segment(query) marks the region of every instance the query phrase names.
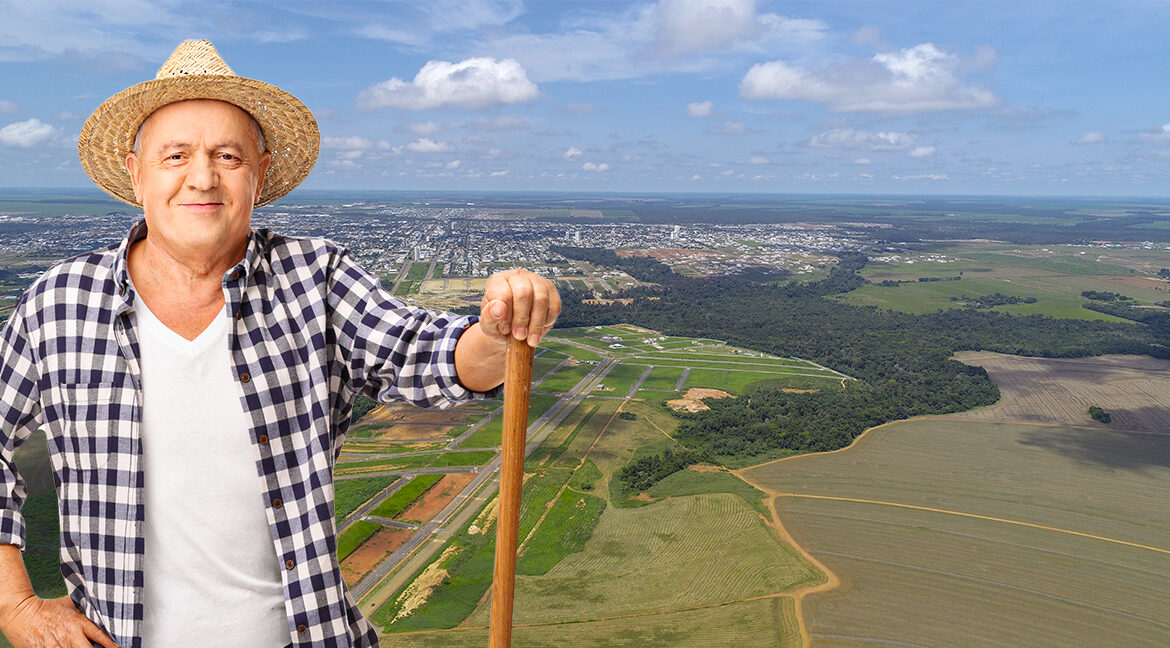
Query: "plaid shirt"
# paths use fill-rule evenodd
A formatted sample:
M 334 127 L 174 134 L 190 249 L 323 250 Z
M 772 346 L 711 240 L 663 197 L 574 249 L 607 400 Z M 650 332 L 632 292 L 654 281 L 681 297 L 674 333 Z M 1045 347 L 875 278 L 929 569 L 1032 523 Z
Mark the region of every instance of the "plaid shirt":
M 282 569 L 289 634 L 295 646 L 373 647 L 379 643 L 373 628 L 360 614 L 342 579 L 336 553 L 332 471 L 349 426 L 353 398 L 363 392 L 383 402 L 400 399 L 422 406 L 442 406 L 498 394 L 471 392 L 457 382 L 453 354 L 458 337 L 475 319 L 407 307 L 380 289 L 377 279 L 358 267 L 347 250 L 323 239 L 284 237 L 265 230 L 253 230 L 244 259 L 222 277 L 223 292 L 232 322 L 230 352 L 265 500 L 283 499 L 282 508 L 267 507 L 267 519 Z M 133 290 L 126 265 L 127 249 L 147 233 L 141 221 L 119 245 L 69 259 L 49 270 L 31 286 L 0 333 L 0 542 L 24 546 L 24 523 L 20 511 L 26 490 L 12 463 L 13 454 L 32 430 L 45 428 L 60 506 L 62 571 L 72 602 L 124 648 L 141 648 L 143 523 L 140 364 Z

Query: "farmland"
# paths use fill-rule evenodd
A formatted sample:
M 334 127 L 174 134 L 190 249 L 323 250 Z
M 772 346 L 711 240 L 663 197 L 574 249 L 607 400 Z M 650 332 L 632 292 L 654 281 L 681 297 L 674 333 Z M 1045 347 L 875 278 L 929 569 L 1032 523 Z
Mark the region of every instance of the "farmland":
M 1155 409 L 1163 422 L 1169 413 L 1160 386 L 1165 384 L 1164 370 L 1140 358 L 1104 358 L 1070 362 L 972 354 L 962 358 L 986 366 L 1004 391 L 1003 403 L 964 414 L 891 423 L 871 430 L 847 450 L 790 458 L 738 471 L 745 480 L 767 492 L 790 536 L 843 582 L 841 587 L 803 599 L 803 613 L 814 646 L 897 645 L 1161 646 L 1170 641 L 1170 610 L 1163 603 L 1170 584 L 1170 454 L 1167 428 L 1141 430 L 1151 419 L 1127 413 Z M 1094 423 L 1074 405 L 1062 405 L 1071 393 L 1119 412 L 1118 426 Z M 1143 391 L 1126 389 L 1137 379 L 1159 387 Z M 1011 420 L 1011 416 L 1048 417 L 1052 422 Z M 1072 426 L 1064 422 L 1068 412 L 1085 417 Z
M 1119 321 L 1112 316 L 1082 308 L 1089 300 L 1081 296 L 1082 291 L 1116 292 L 1147 305 L 1170 300 L 1170 283 L 1153 277 L 1161 267 L 1170 267 L 1170 251 L 1162 249 L 1121 249 L 1110 245 L 1048 246 L 1024 247 L 991 243 L 969 242 L 938 247 L 927 253 L 878 257 L 866 265 L 863 274 L 871 283 L 841 297 L 844 301 L 915 313 L 962 307 L 964 299 L 994 294 L 1037 299 L 1034 303 L 1006 304 L 994 307 L 999 311 L 1023 315 L 1036 314 L 1066 318 Z M 903 282 L 896 285 L 878 285 L 884 281 Z

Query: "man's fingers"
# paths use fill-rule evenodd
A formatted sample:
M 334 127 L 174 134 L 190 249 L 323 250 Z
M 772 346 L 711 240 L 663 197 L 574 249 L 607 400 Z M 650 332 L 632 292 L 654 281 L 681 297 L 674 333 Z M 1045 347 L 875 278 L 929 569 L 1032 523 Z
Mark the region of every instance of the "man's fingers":
M 527 338 L 534 294 L 532 282 L 530 278 L 524 274 L 516 272 L 510 275 L 508 279 L 512 299 L 511 328 L 512 335 L 519 340 Z
M 494 336 L 506 336 L 510 331 L 507 303 L 499 299 L 493 299 L 485 302 L 481 310 L 481 316 L 480 320 L 481 326 Z
M 82 648 L 91 648 L 91 640 L 107 648 L 121 648 L 110 637 L 97 626 L 91 622 L 82 626 L 84 643 L 78 645 Z
M 542 281 L 535 287 L 532 302 L 532 310 L 529 325 L 527 343 L 533 347 L 537 346 L 541 337 L 545 331 L 545 323 L 547 319 L 547 313 L 549 300 L 548 291 L 548 286 Z

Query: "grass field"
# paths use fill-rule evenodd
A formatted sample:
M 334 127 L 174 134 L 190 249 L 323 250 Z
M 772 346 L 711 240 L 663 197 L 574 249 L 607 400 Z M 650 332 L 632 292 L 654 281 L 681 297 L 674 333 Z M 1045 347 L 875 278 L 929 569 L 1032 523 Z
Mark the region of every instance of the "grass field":
M 444 476 L 441 474 L 418 475 L 396 490 L 371 511 L 371 515 L 389 518 L 396 517 L 428 489 L 440 480 Z
M 612 368 L 602 381 L 605 389 L 604 393 L 608 395 L 624 397 L 647 369 L 646 365 L 628 364 L 624 363 Z
M 593 365 L 582 364 L 575 366 L 564 366 L 539 384 L 536 388 L 540 391 L 565 393 L 569 391 L 579 382 L 594 369 Z
M 487 448 L 500 446 L 502 441 L 502 434 L 503 418 L 501 413 L 485 423 L 480 429 L 473 433 L 461 443 L 460 447 L 469 448 Z M 544 394 L 537 394 L 530 397 L 529 414 L 528 420 L 530 425 L 558 401 L 558 397 Z
M 666 390 L 674 391 L 679 379 L 683 372 L 684 368 L 680 367 L 663 367 L 655 366 L 639 388 L 643 389 Z
M 698 387 L 720 389 L 736 395 L 744 395 L 758 383 L 765 380 L 771 385 L 787 388 L 805 389 L 832 388 L 838 385 L 841 377 L 825 372 L 825 378 L 805 376 L 788 376 L 772 372 L 729 371 L 717 369 L 691 369 L 684 383 L 683 390 Z
M 398 480 L 394 475 L 368 478 L 337 480 L 334 484 L 335 508 L 336 520 L 339 522 L 375 495 Z
M 337 556 L 339 561 L 345 559 L 367 539 L 377 531 L 381 526 L 377 523 L 364 520 L 358 520 L 337 536 Z
M 1163 646 L 1170 642 L 1170 610 L 1164 599 L 1170 588 L 1170 447 L 1165 436 L 1045 425 L 929 419 L 895 423 L 870 431 L 851 448 L 836 453 L 798 457 L 745 470 L 744 477 L 776 492 L 798 494 L 777 499 L 779 515 L 795 540 L 843 579 L 844 587 L 804 599 L 807 622 L 816 645 L 1027 646 Z

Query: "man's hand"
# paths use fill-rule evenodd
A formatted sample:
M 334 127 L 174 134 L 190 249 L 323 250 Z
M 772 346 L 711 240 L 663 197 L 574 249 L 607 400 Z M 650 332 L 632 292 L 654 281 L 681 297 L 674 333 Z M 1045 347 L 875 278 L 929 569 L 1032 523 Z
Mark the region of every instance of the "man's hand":
M 520 340 L 526 339 L 529 345 L 535 347 L 541 339 L 552 327 L 561 309 L 561 301 L 555 285 L 547 279 L 523 269 L 513 269 L 491 275 L 487 282 L 481 306 L 480 326 L 486 335 L 501 342 L 511 335 Z
M 41 599 L 32 593 L 9 609 L 5 610 L 0 620 L 0 627 L 14 648 L 88 648 L 95 642 L 107 648 L 118 648 L 117 644 L 95 624 L 78 611 L 69 596 L 53 599 Z

